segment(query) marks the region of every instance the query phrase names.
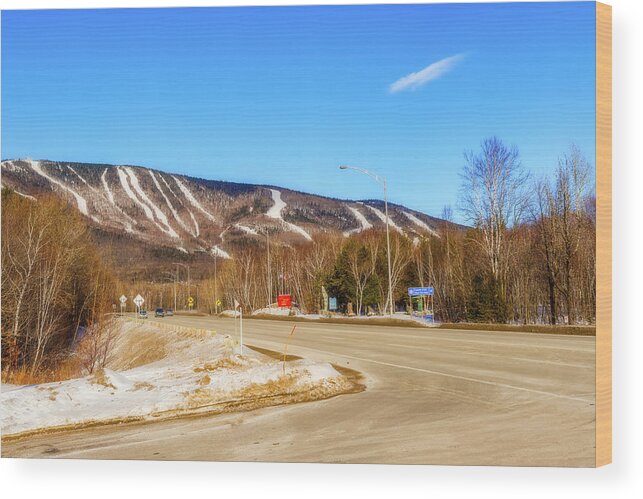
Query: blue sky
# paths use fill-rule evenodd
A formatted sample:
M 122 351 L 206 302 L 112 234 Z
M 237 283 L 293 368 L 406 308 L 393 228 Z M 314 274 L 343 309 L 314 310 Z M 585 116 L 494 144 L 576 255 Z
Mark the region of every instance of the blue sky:
M 277 185 L 342 198 L 381 198 L 380 188 L 366 177 L 337 169 L 339 163 L 366 167 L 388 177 L 391 200 L 437 216 L 446 204 L 456 208 L 464 150 L 477 149 L 484 136 L 496 135 L 519 148 L 523 164 L 537 177 L 553 172 L 559 156 L 575 142 L 593 165 L 595 157 L 594 3 L 460 4 L 299 7 L 2 11 L 2 156 L 140 165 L 206 178 Z

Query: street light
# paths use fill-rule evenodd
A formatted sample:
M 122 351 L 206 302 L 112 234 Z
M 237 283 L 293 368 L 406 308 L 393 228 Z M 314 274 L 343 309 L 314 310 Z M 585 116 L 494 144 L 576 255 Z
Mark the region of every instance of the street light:
M 391 264 L 390 237 L 387 192 L 387 181 L 385 177 L 382 177 L 366 169 L 362 168 L 345 165 L 340 165 L 339 170 L 353 170 L 366 175 L 374 179 L 378 183 L 383 186 L 384 194 L 385 213 L 386 225 L 387 251 L 388 284 L 389 290 L 388 294 L 389 296 L 389 306 L 390 316 L 392 317 L 394 312 L 393 303 L 392 283 Z
M 174 265 L 178 266 L 177 267 L 177 281 L 178 279 L 178 267 L 179 265 L 185 267 L 187 270 L 187 275 L 188 295 L 189 298 L 190 294 L 190 269 L 189 265 L 182 263 L 175 262 Z M 175 310 L 176 308 L 176 303 L 175 305 Z

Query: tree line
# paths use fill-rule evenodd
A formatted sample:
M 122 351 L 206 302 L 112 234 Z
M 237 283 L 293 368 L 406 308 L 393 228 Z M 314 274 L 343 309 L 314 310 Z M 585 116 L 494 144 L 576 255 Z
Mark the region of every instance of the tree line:
M 552 178 L 533 179 L 521 164 L 518 150 L 495 137 L 483 140 L 479 151 L 466 153 L 459 207 L 470 227 L 464 230 L 453 223 L 452 208 L 446 207 L 442 214 L 443 221 L 434 235 L 413 239 L 395 232 L 391 233 L 391 269 L 394 304 L 397 311 L 409 310 L 407 287 L 433 285 L 436 319 L 447 322 L 466 321 L 504 323 L 592 324 L 595 320 L 596 283 L 595 274 L 595 198 L 590 165 L 579 149 L 573 146 L 561 156 Z M 280 293 L 289 293 L 302 312 L 317 313 L 322 307 L 322 287 L 339 301 L 340 311 L 351 309 L 355 314 L 387 313 L 388 290 L 385 231 L 371 229 L 348 237 L 325 234 L 308 243 L 295 246 L 249 246 L 237 251 L 231 261 L 220 261 L 218 275 L 202 281 L 201 308 L 211 309 L 215 295 L 229 307 L 236 300 L 249 312 L 263 308 Z

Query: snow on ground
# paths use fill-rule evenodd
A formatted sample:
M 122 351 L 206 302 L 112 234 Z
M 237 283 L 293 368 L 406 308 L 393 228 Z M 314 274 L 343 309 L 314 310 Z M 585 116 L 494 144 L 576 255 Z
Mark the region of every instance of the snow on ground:
M 149 173 L 156 187 L 161 194 L 164 199 L 174 218 L 179 224 L 186 232 L 191 233 L 190 229 L 187 226 L 180 217 L 178 213 L 163 190 L 154 173 L 152 170 L 148 170 Z
M 296 315 L 300 315 L 299 310 L 293 308 L 293 309 L 281 307 L 267 307 L 265 308 L 257 309 L 252 312 L 252 315 L 268 315 L 285 316 Z
M 145 203 L 149 205 L 157 219 L 167 228 L 164 230 L 161 226 L 161 230 L 174 238 L 179 238 L 179 236 L 170 225 L 164 212 L 157 207 L 154 203 L 147 195 L 141 187 L 138 178 L 132 168 L 128 167 L 123 167 L 129 177 L 130 182 L 133 188 L 143 201 Z
M 4 386 L 0 394 L 1 403 L 0 418 L 3 436 L 44 428 L 106 421 L 117 422 L 133 418 L 151 419 L 166 415 L 184 414 L 207 410 L 214 410 L 228 402 L 241 399 L 252 401 L 264 397 L 286 395 L 305 400 L 338 394 L 346 388 L 348 383 L 330 364 L 303 360 L 286 362 L 285 375 L 282 363 L 245 348 L 242 356 L 234 353 L 235 343 L 232 338 L 210 331 L 181 328 L 149 322 L 142 324 L 127 320 L 121 320 L 115 350 L 107 367 L 85 377 L 59 382 L 21 386 Z
M 211 253 L 216 256 L 227 259 L 231 259 L 231 256 L 226 251 L 222 249 L 217 246 L 213 246 L 210 250 Z
M 177 185 L 184 195 L 191 205 L 192 205 L 206 215 L 209 220 L 214 222 L 215 220 L 214 216 L 204 209 L 203 207 L 187 187 L 180 179 L 173 175 L 171 176 L 175 181 Z
M 240 230 L 241 230 L 246 233 L 252 235 L 259 235 L 257 231 L 247 226 L 239 224 L 235 224 L 235 227 Z
M 219 314 L 226 317 L 238 317 L 240 316 L 240 312 L 239 311 L 231 310 L 224 310 Z
M 368 230 L 368 229 L 372 228 L 372 225 L 359 210 L 351 206 L 347 205 L 345 206 L 351 211 L 353 215 L 357 220 L 362 227 L 347 231 L 343 234 L 347 235 L 347 236 L 354 233 L 358 233 L 364 230 Z
M 98 220 L 95 216 L 89 215 L 89 213 L 86 200 L 82 196 L 62 182 L 54 178 L 45 172 L 38 161 L 28 160 L 31 167 L 37 174 L 43 177 L 53 184 L 57 185 L 71 194 L 75 199 L 79 210 L 84 215 L 89 217 L 96 222 L 98 222 Z
M 298 233 L 310 241 L 312 241 L 312 237 L 302 228 L 283 219 L 282 214 L 282 210 L 287 206 L 281 197 L 281 192 L 275 189 L 270 189 L 274 205 L 266 212 L 267 216 L 274 219 L 280 220 L 282 224 L 286 226 L 291 231 Z
M 428 232 L 432 235 L 439 237 L 437 233 L 427 224 L 411 213 L 405 211 L 401 212 L 411 221 L 416 225 L 421 228 Z
M 386 215 L 382 211 L 375 207 L 367 204 L 362 204 L 372 210 L 377 217 L 384 223 L 386 224 Z M 389 215 L 389 222 L 390 226 L 401 234 L 405 235 L 404 231 L 392 220 Z

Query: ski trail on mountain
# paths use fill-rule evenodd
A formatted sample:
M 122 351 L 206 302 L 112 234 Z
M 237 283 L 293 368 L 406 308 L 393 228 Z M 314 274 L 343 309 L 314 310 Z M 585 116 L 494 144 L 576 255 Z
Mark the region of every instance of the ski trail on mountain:
M 156 221 L 153 214 L 152 210 L 145 203 L 141 202 L 131 189 L 129 185 L 128 176 L 126 173 L 121 170 L 121 167 L 117 167 L 117 172 L 122 186 L 127 196 L 143 209 L 145 216 L 157 226 L 157 228 L 163 232 L 167 232 Z
M 172 237 L 179 239 L 179 236 L 170 225 L 166 216 L 153 202 L 146 194 L 140 186 L 138 178 L 133 170 L 129 167 L 123 167 L 127 173 L 132 186 L 134 189 L 144 202 L 148 204 L 156 217 L 167 229 L 160 228 L 162 230 Z
M 214 223 L 215 219 L 208 211 L 207 212 L 199 202 L 193 195 L 189 189 L 184 185 L 182 181 L 175 176 L 171 175 L 174 180 L 181 191 L 189 202 L 191 204 L 205 214 L 208 219 Z
M 382 211 L 377 208 L 370 205 L 363 203 L 359 203 L 368 208 L 374 212 L 374 213 L 382 222 L 386 224 L 386 215 Z M 390 226 L 401 234 L 405 235 L 404 231 L 392 220 L 389 215 L 389 222 Z
M 432 235 L 439 237 L 439 235 L 427 224 L 411 213 L 405 211 L 401 212 L 412 222 L 419 227 L 430 233 Z
M 345 236 L 347 236 L 354 233 L 358 233 L 362 231 L 367 230 L 373 227 L 372 225 L 359 210 L 349 205 L 345 205 L 351 212 L 356 220 L 360 223 L 360 227 L 358 228 L 343 232 Z
M 52 183 L 69 192 L 75 199 L 79 210 L 84 215 L 90 218 L 97 223 L 100 221 L 94 216 L 89 214 L 87 203 L 84 197 L 83 197 L 74 190 L 66 185 L 62 182 L 54 178 L 45 172 L 38 161 L 31 160 L 27 160 L 32 169 L 39 175 L 50 181 Z
M 288 205 L 281 199 L 281 192 L 275 189 L 270 189 L 274 204 L 266 213 L 267 216 L 274 219 L 280 220 L 282 224 L 289 228 L 292 231 L 298 233 L 310 241 L 312 241 L 312 237 L 302 228 L 283 219 L 281 212 Z
M 127 232 L 133 232 L 132 223 L 137 225 L 137 221 L 132 218 L 122 209 L 116 204 L 115 199 L 106 179 L 106 174 L 108 170 L 107 167 L 103 172 L 101 176 L 101 181 L 107 196 L 108 201 L 125 217 L 129 220 L 124 222 L 123 223 L 124 227 Z
M 91 190 L 96 193 L 98 193 L 98 190 L 93 186 L 87 182 L 85 178 L 80 175 L 71 165 L 66 165 L 69 170 L 77 177 Z
M 186 232 L 191 233 L 191 232 L 187 225 L 183 221 L 180 217 L 178 213 L 163 190 L 154 173 L 152 170 L 148 170 L 149 173 L 156 187 L 161 194 L 164 199 L 174 218 L 179 224 Z
M 195 237 L 199 237 L 200 233 L 200 229 L 198 223 L 191 210 L 185 205 L 181 199 L 173 190 L 162 174 L 159 173 L 158 175 L 166 187 L 174 197 L 186 210 L 189 214 L 194 225 L 194 229 L 196 229 L 192 233 Z
M 195 227 L 195 234 L 194 232 L 195 237 L 199 237 L 200 233 L 200 231 L 198 223 L 192 212 L 189 209 L 188 212 L 192 220 Z

